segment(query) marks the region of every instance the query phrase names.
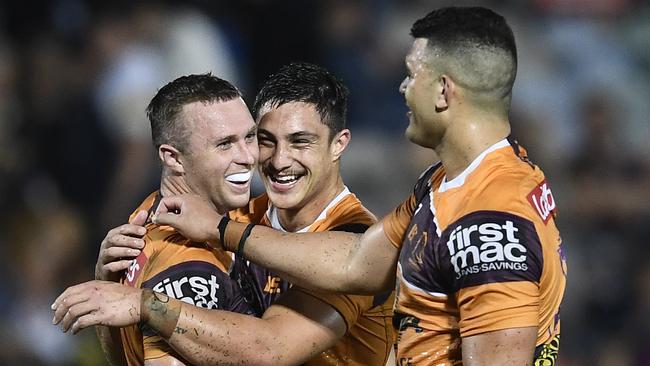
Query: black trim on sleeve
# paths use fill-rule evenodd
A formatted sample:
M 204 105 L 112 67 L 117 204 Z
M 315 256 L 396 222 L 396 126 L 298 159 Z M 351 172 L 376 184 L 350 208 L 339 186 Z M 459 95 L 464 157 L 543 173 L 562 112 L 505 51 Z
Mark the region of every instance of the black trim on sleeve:
M 328 231 L 340 231 L 354 233 L 365 233 L 369 227 L 369 225 L 358 223 L 346 223 L 333 228 Z

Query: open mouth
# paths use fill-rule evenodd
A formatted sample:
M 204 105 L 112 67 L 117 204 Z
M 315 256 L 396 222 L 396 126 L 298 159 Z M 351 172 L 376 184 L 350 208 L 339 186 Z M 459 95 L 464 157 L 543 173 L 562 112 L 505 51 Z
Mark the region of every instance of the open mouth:
M 243 185 L 248 183 L 251 179 L 252 175 L 252 171 L 248 170 L 250 171 L 235 173 L 226 176 L 225 178 L 228 182 L 239 185 Z
M 293 183 L 300 179 L 303 176 L 294 174 L 292 175 L 270 175 L 269 178 L 271 181 L 279 184 L 288 185 Z
M 265 175 L 270 184 L 270 188 L 274 191 L 279 192 L 285 192 L 291 190 L 300 180 L 305 174 L 299 174 L 293 173 L 289 174 L 285 173 L 277 173 L 273 174 L 268 171 Z

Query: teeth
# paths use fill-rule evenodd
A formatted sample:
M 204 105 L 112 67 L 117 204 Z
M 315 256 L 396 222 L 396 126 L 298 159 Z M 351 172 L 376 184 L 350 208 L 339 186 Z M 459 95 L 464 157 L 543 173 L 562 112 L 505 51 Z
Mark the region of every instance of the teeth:
M 226 180 L 230 182 L 237 183 L 243 183 L 249 181 L 252 175 L 252 171 L 248 171 L 246 172 L 236 173 L 226 176 Z
M 276 182 L 281 183 L 288 183 L 294 181 L 298 179 L 298 176 L 296 175 L 289 175 L 285 176 L 275 176 L 274 179 Z

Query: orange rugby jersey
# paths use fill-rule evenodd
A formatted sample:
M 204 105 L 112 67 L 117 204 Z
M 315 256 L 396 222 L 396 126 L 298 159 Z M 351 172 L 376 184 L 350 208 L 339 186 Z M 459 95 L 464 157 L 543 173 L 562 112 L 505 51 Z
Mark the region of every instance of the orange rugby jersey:
M 535 356 L 536 365 L 554 365 L 557 358 L 560 329 L 559 310 L 566 282 L 566 266 L 559 233 L 555 224 L 555 201 L 542 171 L 528 160 L 525 151 L 513 140 L 505 139 L 489 148 L 477 157 L 465 171 L 451 181 L 445 180 L 445 171 L 440 164 L 431 167 L 420 177 L 411 196 L 383 220 L 384 231 L 393 244 L 401 248 L 397 271 L 398 289 L 394 323 L 398 329 L 398 364 L 403 365 L 454 365 L 462 363 L 461 338 L 486 332 L 518 327 L 538 326 Z
M 145 247 L 128 270 L 121 282 L 137 288 L 149 288 L 193 305 L 209 309 L 227 310 L 252 315 L 252 310 L 246 301 L 237 283 L 228 276 L 228 269 L 231 263 L 231 257 L 224 251 L 211 249 L 203 243 L 192 242 L 182 236 L 170 227 L 156 225 L 147 220 L 147 233 L 144 238 Z M 145 359 L 153 359 L 168 355 L 182 359 L 171 347 L 151 329 L 145 326 L 133 326 L 121 328 L 121 338 L 128 365 L 143 365 Z M 159 194 L 157 192 L 150 195 L 133 214 L 143 210 L 148 210 L 151 216 L 159 201 Z
M 394 297 L 392 292 L 376 296 L 364 296 L 324 293 L 293 287 L 291 291 L 302 291 L 325 302 L 338 311 L 346 322 L 347 332 L 339 342 L 329 349 L 316 356 L 305 364 L 314 366 L 327 365 L 384 365 L 394 344 L 392 324 L 392 308 Z M 298 232 L 342 231 L 355 232 L 363 232 L 377 220 L 346 187 L 323 211 L 313 223 Z M 237 279 L 244 290 L 249 301 L 259 316 L 278 298 L 290 288 L 291 284 L 270 271 L 237 256 L 230 275 Z M 231 218 L 241 222 L 253 222 L 283 230 L 277 216 L 276 208 L 269 203 L 268 196 L 264 194 L 252 200 L 247 207 L 230 213 Z

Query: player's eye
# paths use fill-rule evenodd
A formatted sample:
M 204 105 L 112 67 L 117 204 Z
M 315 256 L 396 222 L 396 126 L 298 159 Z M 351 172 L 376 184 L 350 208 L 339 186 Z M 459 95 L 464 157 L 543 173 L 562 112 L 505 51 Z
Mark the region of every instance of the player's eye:
M 262 136 L 258 136 L 258 144 L 265 147 L 273 147 L 274 145 L 274 141 L 266 137 Z
M 232 147 L 232 141 L 228 140 L 224 141 L 222 141 L 217 144 L 217 148 L 224 150 L 226 150 Z

